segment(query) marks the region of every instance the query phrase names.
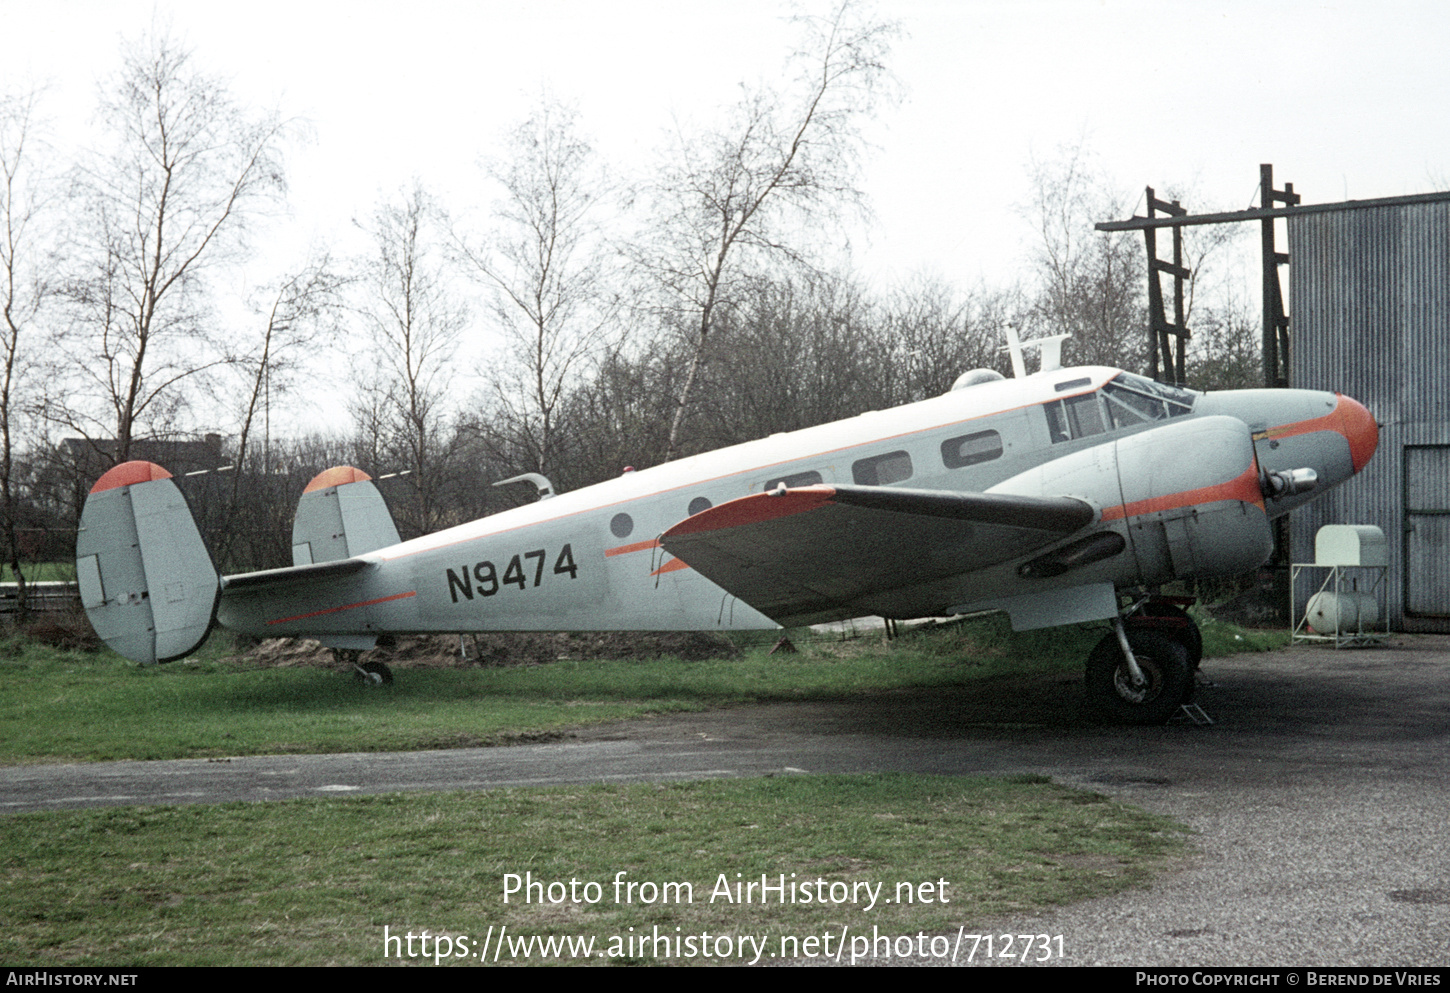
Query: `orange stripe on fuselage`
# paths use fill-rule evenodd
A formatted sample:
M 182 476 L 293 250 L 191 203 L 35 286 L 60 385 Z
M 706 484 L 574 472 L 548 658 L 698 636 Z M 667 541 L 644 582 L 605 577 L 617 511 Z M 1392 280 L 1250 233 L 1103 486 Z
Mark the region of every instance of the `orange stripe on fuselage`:
M 1128 518 L 1185 507 L 1231 500 L 1244 501 L 1265 510 L 1262 494 L 1259 487 L 1257 465 L 1251 465 L 1239 477 L 1223 483 L 1139 501 L 1129 504 L 1104 508 L 1101 519 L 1105 521 Z
M 270 625 L 285 623 L 316 617 L 391 601 L 415 597 L 416 590 L 389 596 L 311 612 L 278 619 L 266 622 Z
M 605 550 L 606 557 L 610 557 L 659 548 L 661 543 L 657 539 L 619 546 Z M 662 574 L 689 568 L 688 564 L 676 557 L 649 574 L 653 576 L 657 576 Z
M 659 548 L 661 543 L 657 539 L 619 546 L 605 550 L 606 557 L 610 557 Z M 656 576 L 690 567 L 684 562 L 676 557 L 649 574 L 652 576 Z
M 604 550 L 606 557 L 610 557 L 625 554 L 652 549 L 659 547 L 659 541 L 656 539 L 616 547 Z
M 1269 440 L 1274 440 L 1322 431 L 1331 431 L 1342 434 L 1339 421 L 1338 408 L 1330 413 L 1316 418 L 1276 426 L 1259 433 L 1260 437 Z

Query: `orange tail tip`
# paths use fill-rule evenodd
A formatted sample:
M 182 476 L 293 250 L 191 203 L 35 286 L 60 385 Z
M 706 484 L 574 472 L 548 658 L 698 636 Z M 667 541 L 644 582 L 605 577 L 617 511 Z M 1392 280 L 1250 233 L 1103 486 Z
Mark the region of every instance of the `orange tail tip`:
M 351 466 L 343 465 L 330 468 L 315 476 L 309 483 L 303 492 L 307 493 L 353 482 L 371 481 L 371 477 L 363 471 Z
M 94 493 L 125 486 L 162 479 L 172 478 L 172 474 L 160 466 L 150 462 L 137 460 L 120 464 L 107 471 L 98 479 L 89 492 Z

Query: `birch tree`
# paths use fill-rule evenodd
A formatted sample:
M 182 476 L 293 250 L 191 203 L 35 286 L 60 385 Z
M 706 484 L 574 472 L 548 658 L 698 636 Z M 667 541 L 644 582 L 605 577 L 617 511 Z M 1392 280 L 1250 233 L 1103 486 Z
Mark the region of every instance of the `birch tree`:
M 212 333 L 207 293 L 211 271 L 243 252 L 248 225 L 285 192 L 279 151 L 287 128 L 275 115 L 255 115 L 236 105 L 224 84 L 194 67 L 191 53 L 165 36 L 152 36 L 124 50 L 123 67 L 106 88 L 98 117 L 107 145 L 89 155 L 78 174 L 76 192 L 81 211 L 75 246 L 77 262 L 67 288 L 73 308 L 70 339 L 78 343 L 72 356 L 88 388 L 57 408 L 60 420 L 89 437 L 114 436 L 108 453 L 117 461 L 127 460 L 140 424 L 159 422 L 185 404 L 181 389 L 187 380 L 226 360 Z
M 262 419 L 264 446 L 270 445 L 270 409 L 272 396 L 287 393 L 306 347 L 329 344 L 334 331 L 330 323 L 341 305 L 340 294 L 345 280 L 334 268 L 329 257 L 325 253 L 312 258 L 261 294 L 255 308 L 262 330 L 254 350 L 238 360 L 237 365 L 246 377 L 246 402 L 237 443 L 235 480 L 238 487 L 243 477 L 251 438 L 258 416 Z M 264 464 L 268 458 L 264 447 Z
M 1027 316 L 1041 334 L 1072 334 L 1065 354 L 1070 364 L 1100 364 L 1140 371 L 1146 364 L 1146 266 L 1141 238 L 1093 231 L 1095 220 L 1124 216 L 1126 205 L 1086 148 L 1082 146 L 1060 150 L 1054 159 L 1031 165 L 1033 200 L 1028 212 L 1040 236 L 1033 256 L 1039 283 Z
M 690 315 L 690 357 L 672 416 L 665 459 L 679 455 L 693 388 L 704 364 L 719 312 L 733 300 L 753 268 L 769 259 L 802 262 L 811 254 L 805 233 L 860 197 L 854 179 L 863 144 L 858 125 L 872 107 L 886 77 L 885 59 L 895 26 L 870 18 L 858 4 L 846 2 L 827 18 L 802 20 L 806 39 L 790 59 L 796 75 L 791 87 L 748 89 L 723 126 L 696 134 L 677 133 L 666 163 L 649 193 L 655 209 L 655 242 L 637 256 L 645 268 Z
M 397 201 L 380 205 L 366 227 L 373 240 L 373 253 L 363 261 L 359 286 L 363 296 L 359 311 L 371 349 L 363 360 L 377 366 L 357 370 L 358 394 L 354 406 L 361 440 L 394 446 L 393 456 L 405 465 L 413 498 L 407 523 L 421 534 L 437 526 L 441 509 L 437 500 L 446 449 L 444 438 L 448 420 L 448 390 L 456 373 L 450 362 L 467 322 L 466 311 L 449 288 L 439 229 L 440 215 L 430 196 L 418 185 Z
M 598 211 L 611 190 L 588 142 L 578 132 L 575 112 L 548 100 L 511 134 L 507 156 L 490 164 L 487 172 L 503 193 L 493 213 L 491 236 L 479 244 L 455 233 L 454 243 L 469 271 L 491 292 L 491 313 L 505 340 L 505 361 L 491 372 L 490 423 L 481 425 L 496 453 L 517 471 L 554 472 L 559 452 L 559 420 L 569 391 L 612 333 L 620 302 L 613 284 L 614 258 L 598 225 Z
M 39 398 L 30 392 L 37 378 L 33 375 L 41 347 L 39 317 L 54 288 L 46 275 L 51 271 L 38 238 L 44 204 L 40 181 L 31 168 L 35 93 L 0 96 L 0 243 L 0 303 L 3 307 L 0 347 L 0 526 L 3 530 L 4 553 L 18 587 L 18 600 L 23 614 L 26 602 L 25 578 L 22 571 L 15 456 L 17 443 Z

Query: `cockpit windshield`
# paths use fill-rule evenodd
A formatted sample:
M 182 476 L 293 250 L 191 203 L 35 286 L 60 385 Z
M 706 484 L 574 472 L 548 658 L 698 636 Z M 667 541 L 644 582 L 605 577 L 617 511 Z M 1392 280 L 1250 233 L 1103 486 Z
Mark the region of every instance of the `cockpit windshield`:
M 1123 427 L 1189 414 L 1199 393 L 1172 385 L 1159 383 L 1147 378 L 1129 373 L 1121 373 L 1103 387 L 1102 391 L 1114 428 Z

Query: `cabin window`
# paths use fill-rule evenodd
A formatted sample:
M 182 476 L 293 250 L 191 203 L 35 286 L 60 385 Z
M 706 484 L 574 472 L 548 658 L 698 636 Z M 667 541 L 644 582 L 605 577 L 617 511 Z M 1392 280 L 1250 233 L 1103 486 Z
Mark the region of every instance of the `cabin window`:
M 1102 433 L 1106 430 L 1099 401 L 1096 393 L 1089 393 L 1049 403 L 1044 406 L 1052 443 L 1069 441 Z
M 688 508 L 688 514 L 692 516 L 711 508 L 712 504 L 708 498 L 702 497 L 697 497 L 690 501 Z
M 1061 393 L 1070 390 L 1091 385 L 1092 379 L 1088 377 L 1084 377 L 1055 384 L 1055 392 Z
M 611 531 L 615 537 L 620 538 L 628 537 L 632 533 L 634 525 L 633 521 L 630 515 L 626 513 L 618 513 L 611 519 L 610 526 Z
M 862 485 L 887 485 L 908 479 L 914 474 L 910 457 L 906 451 L 898 451 L 882 455 L 855 461 L 852 467 L 853 478 L 856 483 Z
M 990 430 L 950 439 L 943 442 L 941 448 L 943 463 L 948 469 L 955 469 L 997 459 L 1004 453 L 1000 435 L 996 430 Z
M 787 489 L 820 484 L 824 481 L 821 473 L 814 471 L 807 471 L 768 480 L 761 488 L 763 492 L 773 491 L 784 485 Z

